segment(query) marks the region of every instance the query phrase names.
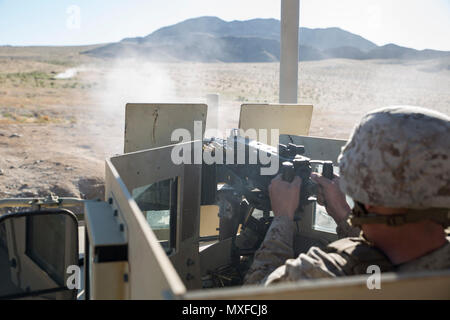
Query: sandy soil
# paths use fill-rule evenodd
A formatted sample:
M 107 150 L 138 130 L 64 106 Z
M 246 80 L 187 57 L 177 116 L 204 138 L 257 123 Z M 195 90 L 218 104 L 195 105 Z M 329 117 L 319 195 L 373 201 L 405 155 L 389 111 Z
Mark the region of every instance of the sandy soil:
M 0 48 L 0 198 L 43 195 L 53 192 L 61 196 L 101 197 L 104 171 L 104 158 L 123 151 L 124 106 L 126 102 L 205 101 L 206 93 L 220 94 L 220 127 L 225 128 L 237 127 L 239 108 L 242 103 L 261 102 L 276 103 L 278 95 L 278 64 L 272 63 L 247 64 L 199 63 L 178 63 L 154 64 L 131 60 L 123 61 L 100 61 L 79 54 L 84 48 Z M 299 74 L 299 102 L 314 105 L 310 135 L 347 138 L 355 124 L 365 112 L 375 108 L 398 104 L 418 105 L 450 114 L 450 61 L 436 60 L 417 62 L 379 61 L 328 60 L 301 63 Z

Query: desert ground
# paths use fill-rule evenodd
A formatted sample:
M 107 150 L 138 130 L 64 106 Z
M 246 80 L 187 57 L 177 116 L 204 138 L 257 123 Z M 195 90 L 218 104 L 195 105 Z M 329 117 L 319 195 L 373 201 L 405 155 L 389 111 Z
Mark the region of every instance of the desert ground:
M 245 103 L 278 103 L 278 63 L 151 63 L 134 59 L 100 60 L 79 53 L 92 47 L 0 47 L 0 198 L 46 195 L 52 192 L 60 196 L 74 196 L 86 198 L 103 197 L 104 158 L 123 152 L 124 118 L 125 102 L 144 102 L 153 103 L 174 101 L 205 102 L 205 96 L 210 93 L 219 93 L 219 116 L 221 129 L 237 127 L 240 104 Z M 340 59 L 305 62 L 301 62 L 299 69 L 299 103 L 314 105 L 310 135 L 346 139 L 361 116 L 369 110 L 385 106 L 403 104 L 422 106 L 450 114 L 450 60 L 405 61 L 371 60 L 361 61 Z

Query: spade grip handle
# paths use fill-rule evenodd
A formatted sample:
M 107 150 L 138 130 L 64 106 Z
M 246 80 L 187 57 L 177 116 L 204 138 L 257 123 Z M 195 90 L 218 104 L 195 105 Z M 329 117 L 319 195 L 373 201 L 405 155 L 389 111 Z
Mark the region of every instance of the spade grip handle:
M 331 161 L 324 161 L 323 163 L 322 172 L 322 176 L 330 180 L 332 180 L 334 176 L 333 171 L 333 162 Z
M 287 161 L 282 163 L 282 169 L 281 167 L 282 175 L 282 179 L 290 183 L 294 180 L 295 176 L 295 170 L 294 166 L 292 162 Z

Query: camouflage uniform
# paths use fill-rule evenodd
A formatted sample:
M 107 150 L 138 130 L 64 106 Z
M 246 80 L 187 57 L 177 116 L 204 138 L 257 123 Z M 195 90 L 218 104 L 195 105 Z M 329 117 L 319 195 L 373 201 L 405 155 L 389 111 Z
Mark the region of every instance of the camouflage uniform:
M 450 128 L 450 122 L 447 116 L 425 109 L 413 107 L 393 107 L 378 110 L 367 114 L 355 129 L 350 140 L 344 148 L 339 158 L 340 174 L 340 188 L 354 199 L 363 203 L 387 207 L 410 208 L 415 209 L 450 208 Z M 294 223 L 286 217 L 275 217 L 260 248 L 255 254 L 253 263 L 245 279 L 246 284 L 269 284 L 303 279 L 320 278 L 360 274 L 365 274 L 368 266 L 374 264 L 380 266 L 382 272 L 389 271 L 399 271 L 434 270 L 450 268 L 450 237 L 445 245 L 421 257 L 403 264 L 394 266 L 382 252 L 364 239 L 359 228 L 350 226 L 346 220 L 339 223 L 337 229 L 339 240 L 323 248 L 311 247 L 307 253 L 294 257 L 293 244 L 295 228 Z
M 346 238 L 343 232 L 337 235 L 343 238 L 324 248 L 311 247 L 307 253 L 294 258 L 293 243 L 295 226 L 287 217 L 275 217 L 261 246 L 255 254 L 254 261 L 245 278 L 245 284 L 263 284 L 267 285 L 279 282 L 297 281 L 303 279 L 325 278 L 348 275 L 365 274 L 368 266 L 374 264 L 380 266 L 382 271 L 399 271 L 436 270 L 450 268 L 450 238 L 447 238 L 447 243 L 442 247 L 422 257 L 397 266 L 391 266 L 388 260 L 381 251 L 371 246 L 361 237 L 353 237 L 359 230 L 350 226 L 345 220 L 337 227 L 350 232 Z M 358 257 L 358 266 L 348 266 L 351 256 L 356 254 L 368 256 L 367 262 Z

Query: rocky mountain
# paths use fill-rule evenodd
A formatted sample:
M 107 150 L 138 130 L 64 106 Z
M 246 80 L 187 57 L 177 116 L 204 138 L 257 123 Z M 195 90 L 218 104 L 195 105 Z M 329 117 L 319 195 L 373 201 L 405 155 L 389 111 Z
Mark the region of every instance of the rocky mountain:
M 86 54 L 106 58 L 137 56 L 156 61 L 190 61 L 213 62 L 266 62 L 279 61 L 280 55 L 280 21 L 273 19 L 256 19 L 245 21 L 235 21 L 227 22 L 215 17 L 201 17 L 184 21 L 174 25 L 161 28 L 145 37 L 127 38 L 117 43 L 112 43 L 84 52 Z M 299 31 L 299 61 L 328 59 L 332 58 L 363 59 L 427 59 L 443 57 L 450 57 L 450 52 L 438 51 L 429 49 L 420 51 L 391 44 L 379 46 L 360 36 L 338 28 L 312 29 L 302 27 Z

